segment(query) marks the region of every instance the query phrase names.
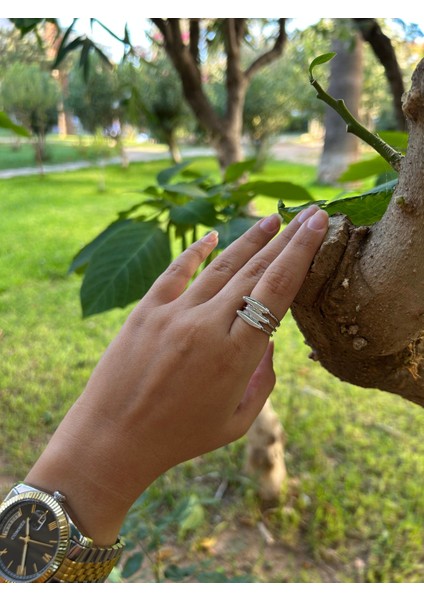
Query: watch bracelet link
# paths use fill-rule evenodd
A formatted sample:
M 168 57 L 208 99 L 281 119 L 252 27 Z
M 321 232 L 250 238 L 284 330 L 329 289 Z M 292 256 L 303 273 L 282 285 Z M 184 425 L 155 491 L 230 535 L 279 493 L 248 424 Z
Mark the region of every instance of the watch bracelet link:
M 119 541 L 112 546 L 105 548 L 98 547 L 87 548 L 75 543 L 73 548 L 69 552 L 57 571 L 49 580 L 50 583 L 70 583 L 74 582 L 87 583 L 100 583 L 105 581 L 112 570 L 119 560 L 125 545 Z

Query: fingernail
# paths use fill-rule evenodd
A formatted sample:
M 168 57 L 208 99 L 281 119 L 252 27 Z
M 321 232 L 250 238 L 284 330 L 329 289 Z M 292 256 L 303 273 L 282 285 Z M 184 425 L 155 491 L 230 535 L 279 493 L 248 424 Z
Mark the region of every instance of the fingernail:
M 318 210 L 308 221 L 307 224 L 307 228 L 318 231 L 322 230 L 327 229 L 328 225 L 328 216 L 326 212 L 322 210 Z
M 216 230 L 213 230 L 206 234 L 202 239 L 202 241 L 208 244 L 214 245 L 218 240 L 219 234 Z
M 260 223 L 260 228 L 264 231 L 268 233 L 274 233 L 278 231 L 281 225 L 282 221 L 281 216 L 277 213 L 269 216 L 263 219 Z
M 302 224 L 312 215 L 317 211 L 317 207 L 314 205 L 312 205 L 300 212 L 298 216 L 298 221 L 301 225 Z

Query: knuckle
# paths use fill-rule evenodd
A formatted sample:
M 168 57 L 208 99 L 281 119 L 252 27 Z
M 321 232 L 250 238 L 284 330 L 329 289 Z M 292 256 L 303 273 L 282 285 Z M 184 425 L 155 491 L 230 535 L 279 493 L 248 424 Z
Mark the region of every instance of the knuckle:
M 284 295 L 288 293 L 293 291 L 296 286 L 297 278 L 295 273 L 291 269 L 285 268 L 284 270 L 280 270 L 272 269 L 267 273 L 267 279 L 266 284 L 268 289 L 272 294 L 279 295 Z
M 264 274 L 267 269 L 269 265 L 269 261 L 265 260 L 266 259 L 260 257 L 256 257 L 249 262 L 246 268 L 247 276 L 252 277 L 258 279 Z
M 230 260 L 223 257 L 219 257 L 219 259 L 217 259 L 210 264 L 209 268 L 213 271 L 219 275 L 223 275 L 233 277 L 237 271 L 237 270 Z
M 178 277 L 185 278 L 190 277 L 190 270 L 185 262 L 179 260 L 175 260 L 169 265 L 162 275 L 161 279 L 165 279 Z
M 302 251 L 305 249 L 309 251 L 317 249 L 316 248 L 316 243 L 314 239 L 309 235 L 299 235 L 294 238 L 293 239 L 293 245 L 298 248 Z

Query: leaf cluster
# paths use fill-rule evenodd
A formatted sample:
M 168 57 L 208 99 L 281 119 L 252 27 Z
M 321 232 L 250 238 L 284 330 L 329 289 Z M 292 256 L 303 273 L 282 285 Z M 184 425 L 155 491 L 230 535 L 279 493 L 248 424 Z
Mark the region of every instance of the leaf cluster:
M 254 167 L 255 161 L 251 160 L 230 165 L 219 182 L 214 181 L 209 174 L 199 172 L 192 167 L 190 160 L 158 172 L 155 185 L 151 185 L 139 191 L 143 199 L 125 211 L 121 211 L 110 225 L 83 248 L 75 256 L 69 270 L 83 275 L 81 290 L 81 303 L 84 317 L 119 307 L 123 307 L 141 298 L 172 260 L 175 247 L 179 247 L 181 251 L 198 238 L 200 230 L 213 228 L 219 232 L 219 242 L 218 251 L 225 248 L 246 231 L 258 220 L 259 216 L 250 214 L 249 204 L 257 195 L 299 201 L 313 200 L 308 191 L 302 187 L 285 181 L 261 181 L 241 182 L 242 176 Z

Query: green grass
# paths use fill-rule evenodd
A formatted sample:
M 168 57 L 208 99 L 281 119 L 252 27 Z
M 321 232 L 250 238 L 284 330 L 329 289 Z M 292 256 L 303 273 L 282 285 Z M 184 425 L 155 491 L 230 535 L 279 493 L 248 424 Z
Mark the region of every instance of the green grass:
M 276 336 L 276 370 L 279 378 L 272 399 L 286 431 L 286 460 L 289 478 L 281 506 L 263 513 L 255 499 L 253 484 L 243 475 L 244 440 L 181 466 L 162 476 L 141 499 L 127 523 L 129 545 L 138 555 L 145 580 L 172 578 L 199 581 L 220 580 L 314 582 L 324 581 L 415 582 L 424 579 L 424 497 L 421 491 L 424 474 L 424 411 L 396 396 L 343 384 L 307 357 L 309 352 L 289 315 Z M 91 371 L 106 346 L 120 328 L 130 307 L 82 320 L 78 294 L 81 279 L 66 274 L 73 255 L 114 218 L 117 211 L 130 206 L 139 198 L 136 191 L 148 185 L 166 161 L 131 165 L 127 171 L 115 166 L 105 169 L 106 192 L 99 193 L 100 170 L 92 169 L 71 173 L 1 181 L 0 338 L 0 455 L 7 473 L 19 480 L 26 472 L 62 416 L 82 390 Z M 252 536 L 259 520 L 265 523 L 277 542 L 271 559 L 259 542 L 253 559 L 248 548 L 234 544 L 224 550 L 205 551 L 206 540 L 219 540 L 236 529 Z M 260 177 L 293 181 L 309 187 L 316 198 L 332 198 L 340 191 L 314 185 L 315 170 L 310 167 L 272 162 Z M 261 198 L 255 204 L 259 213 L 275 212 L 275 202 Z M 213 159 L 198 159 L 196 166 L 218 172 Z M 223 480 L 228 486 L 221 501 L 214 496 Z M 195 513 L 199 517 L 188 527 L 187 515 Z

